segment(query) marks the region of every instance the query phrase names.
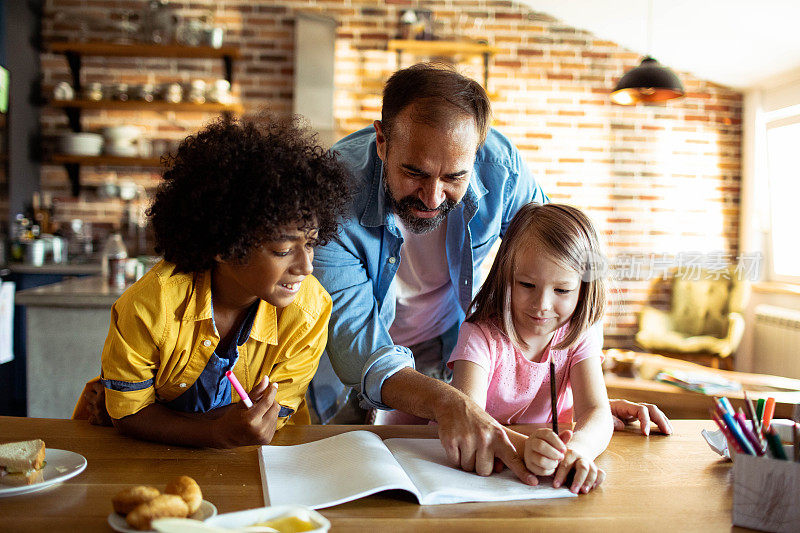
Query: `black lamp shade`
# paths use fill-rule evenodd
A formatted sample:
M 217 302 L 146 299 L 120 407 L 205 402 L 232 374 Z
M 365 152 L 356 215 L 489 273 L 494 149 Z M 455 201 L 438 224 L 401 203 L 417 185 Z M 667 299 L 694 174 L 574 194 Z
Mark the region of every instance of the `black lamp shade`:
M 611 100 L 615 103 L 622 105 L 633 105 L 640 102 L 650 103 L 661 102 L 681 97 L 686 93 L 678 77 L 668 68 L 661 65 L 654 58 L 647 56 L 642 60 L 640 65 L 626 73 L 619 81 L 611 95 Z

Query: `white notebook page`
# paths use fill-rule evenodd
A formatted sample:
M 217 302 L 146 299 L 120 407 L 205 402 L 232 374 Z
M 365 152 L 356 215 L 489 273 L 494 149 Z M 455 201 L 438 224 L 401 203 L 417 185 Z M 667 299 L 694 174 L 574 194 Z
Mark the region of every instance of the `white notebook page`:
M 400 438 L 384 440 L 384 444 L 391 450 L 395 458 L 409 476 L 421 495 L 420 504 L 439 504 L 484 501 L 502 501 L 532 499 L 545 499 L 577 496 L 565 488 L 553 488 L 549 479 L 541 479 L 539 486 L 526 486 L 507 468 L 501 472 L 485 477 L 451 466 L 444 449 L 438 439 L 417 439 Z
M 416 489 L 377 435 L 367 431 L 352 431 L 314 442 L 291 446 L 262 446 L 259 453 L 262 482 L 266 505 L 301 504 L 317 509 L 327 507 L 354 500 L 383 490 L 404 489 L 416 494 Z

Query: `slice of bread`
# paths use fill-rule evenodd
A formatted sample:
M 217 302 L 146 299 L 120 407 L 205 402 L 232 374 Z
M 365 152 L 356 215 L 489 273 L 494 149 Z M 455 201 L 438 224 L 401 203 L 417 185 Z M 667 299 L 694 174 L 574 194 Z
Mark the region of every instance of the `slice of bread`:
M 40 439 L 0 444 L 0 467 L 4 468 L 6 472 L 10 474 L 19 473 L 27 473 L 28 471 L 41 469 L 44 463 L 45 457 L 45 443 Z
M 37 470 L 32 470 L 21 473 L 0 473 L 0 485 L 15 486 L 25 486 L 40 482 L 44 480 L 43 474 L 43 470 L 39 469 Z

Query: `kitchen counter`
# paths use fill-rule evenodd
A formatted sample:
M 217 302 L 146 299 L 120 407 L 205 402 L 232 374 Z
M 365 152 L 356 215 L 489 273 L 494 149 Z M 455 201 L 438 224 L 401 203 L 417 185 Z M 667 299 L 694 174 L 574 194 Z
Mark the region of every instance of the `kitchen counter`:
M 100 356 L 109 328 L 111 306 L 125 289 L 110 287 L 102 276 L 93 276 L 80 278 L 72 278 L 61 282 L 28 289 L 16 292 L 16 306 L 25 306 L 25 320 L 27 333 L 26 350 L 27 415 L 33 417 L 56 418 L 69 418 L 86 381 L 98 375 L 100 370 Z
M 24 274 L 58 274 L 71 276 L 72 275 L 100 275 L 103 266 L 98 262 L 92 262 L 90 263 L 50 263 L 38 266 L 22 263 L 9 263 L 7 267 L 11 273 Z
M 15 298 L 15 304 L 31 307 L 66 307 L 101 308 L 108 310 L 125 289 L 109 286 L 105 279 L 100 276 L 85 277 L 69 279 L 61 282 L 28 289 L 17 292 Z

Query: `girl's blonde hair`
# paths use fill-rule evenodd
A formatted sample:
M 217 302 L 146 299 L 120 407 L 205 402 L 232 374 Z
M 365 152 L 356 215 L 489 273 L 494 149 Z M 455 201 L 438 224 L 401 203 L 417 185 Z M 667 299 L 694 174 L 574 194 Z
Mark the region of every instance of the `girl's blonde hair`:
M 526 344 L 519 336 L 514 328 L 511 307 L 511 288 L 515 278 L 514 274 L 518 255 L 522 253 L 546 253 L 559 263 L 578 272 L 581 277 L 579 297 L 566 334 L 553 349 L 564 349 L 576 342 L 585 331 L 600 320 L 604 313 L 607 298 L 606 261 L 601 251 L 598 237 L 590 219 L 576 207 L 560 204 L 546 204 L 528 203 L 521 208 L 511 222 L 504 236 L 487 278 L 480 290 L 471 303 L 467 322 L 492 322 L 519 347 L 527 348 Z

